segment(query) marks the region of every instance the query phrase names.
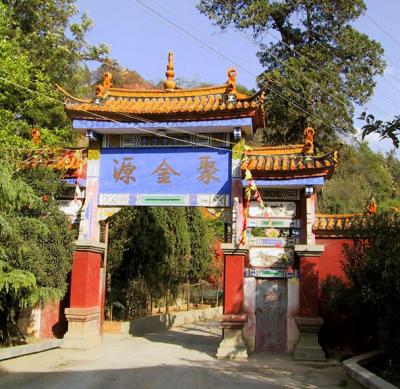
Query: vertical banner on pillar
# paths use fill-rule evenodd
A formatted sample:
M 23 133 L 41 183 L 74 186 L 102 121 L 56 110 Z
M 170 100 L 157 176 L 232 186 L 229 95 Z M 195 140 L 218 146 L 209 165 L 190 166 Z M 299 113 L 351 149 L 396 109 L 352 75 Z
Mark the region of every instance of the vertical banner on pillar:
M 214 207 L 230 207 L 231 189 L 231 153 L 230 149 L 186 148 L 105 149 L 101 150 L 100 165 L 99 206 L 191 206 Z
M 86 184 L 86 196 L 84 208 L 83 213 L 83 219 L 81 223 L 80 230 L 80 238 L 84 240 L 98 240 L 99 236 L 98 209 L 97 201 L 99 189 L 99 178 L 100 160 L 88 160 L 88 168 Z

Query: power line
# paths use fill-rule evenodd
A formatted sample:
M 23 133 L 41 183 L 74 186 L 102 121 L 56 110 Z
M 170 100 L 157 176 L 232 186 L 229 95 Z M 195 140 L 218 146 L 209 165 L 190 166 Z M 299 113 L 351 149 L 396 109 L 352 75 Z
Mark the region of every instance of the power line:
M 67 104 L 37 91 L 36 91 L 0 76 L 0 79 L 19 88 L 23 89 L 35 94 L 39 95 L 57 103 L 67 106 Z M 137 127 L 138 130 L 143 132 L 177 141 L 199 147 L 197 143 L 173 137 L 166 134 L 162 134 L 146 129 L 139 127 Z M 81 111 L 86 113 L 92 116 L 96 117 L 119 124 L 124 124 L 123 122 L 113 119 L 107 117 L 103 115 L 92 112 L 87 110 L 81 109 Z M 231 151 L 226 148 L 217 147 L 210 145 L 202 145 L 201 147 L 213 149 L 221 151 Z M 146 119 L 138 117 L 133 115 L 121 114 L 124 116 L 135 118 L 137 118 L 144 122 Z M 176 130 L 175 128 L 167 127 L 168 128 Z M 194 134 L 188 132 L 188 134 Z M 219 141 L 223 142 L 222 140 Z
M 275 39 L 280 42 L 291 51 L 300 56 L 301 57 L 305 58 L 308 63 L 314 66 L 314 68 L 324 73 L 338 86 L 340 85 L 334 75 L 329 71 L 323 68 L 310 59 L 304 54 L 303 54 L 275 35 L 268 31 L 267 30 L 267 34 L 271 35 Z M 375 104 L 371 102 L 370 104 L 383 114 L 388 116 L 392 116 L 383 110 Z M 345 107 L 346 103 L 344 101 L 335 96 L 336 95 L 331 94 L 337 102 L 341 102 Z M 258 27 L 264 28 L 264 26 L 260 24 L 250 17 L 248 17 L 254 24 L 260 26 Z M 233 9 L 233 5 L 224 0 L 220 0 L 224 3 L 229 6 Z M 274 58 L 283 64 L 282 60 L 278 59 L 274 55 Z M 135 0 L 138 1 L 140 0 Z
M 400 42 L 395 38 L 383 27 L 379 24 L 371 17 L 366 13 L 364 15 L 376 26 L 387 36 L 400 48 Z
M 234 65 L 248 74 L 255 78 L 258 76 L 254 74 L 249 71 L 249 70 L 212 47 L 208 44 L 198 38 L 191 33 L 187 31 L 157 11 L 145 4 L 139 0 L 134 0 L 138 3 L 143 7 L 151 12 L 169 24 L 175 29 L 180 32 L 183 33 L 200 45 L 202 47 L 225 60 L 227 62 Z M 261 82 L 259 84 L 272 92 L 280 97 L 284 100 L 291 104 L 299 110 L 303 112 L 309 116 L 314 118 L 329 127 L 334 127 L 334 125 L 326 123 L 324 120 L 316 116 L 299 105 L 278 92 L 272 87 Z M 132 0 L 127 0 L 130 2 L 133 4 Z

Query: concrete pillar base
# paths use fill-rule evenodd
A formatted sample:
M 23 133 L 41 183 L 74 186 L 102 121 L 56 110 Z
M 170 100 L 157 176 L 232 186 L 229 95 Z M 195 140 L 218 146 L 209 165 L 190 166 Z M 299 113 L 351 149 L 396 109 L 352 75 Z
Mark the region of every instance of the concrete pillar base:
M 68 321 L 68 332 L 65 334 L 62 348 L 87 349 L 101 343 L 101 337 L 99 333 L 100 323 L 100 306 L 95 307 L 85 308 L 66 308 L 65 311 L 66 317 Z
M 319 317 L 296 317 L 295 321 L 300 332 L 300 338 L 298 343 L 295 348 L 293 356 L 294 360 L 303 361 L 312 361 L 321 362 L 326 361 L 325 354 L 320 345 L 318 341 L 318 334 L 321 327 L 323 323 L 323 319 Z
M 216 357 L 219 359 L 246 360 L 248 359 L 247 347 L 243 336 L 243 328 L 245 323 L 247 319 L 247 315 L 223 315 L 222 320 L 223 338 L 217 351 Z

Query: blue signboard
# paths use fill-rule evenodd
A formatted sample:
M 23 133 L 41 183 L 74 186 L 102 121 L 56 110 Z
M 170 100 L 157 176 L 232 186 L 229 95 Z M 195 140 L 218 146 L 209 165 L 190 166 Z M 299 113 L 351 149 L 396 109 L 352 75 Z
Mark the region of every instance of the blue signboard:
M 231 151 L 206 148 L 180 148 L 112 149 L 102 149 L 100 159 L 99 202 L 99 206 L 121 206 L 146 205 L 225 207 L 230 207 L 231 179 Z

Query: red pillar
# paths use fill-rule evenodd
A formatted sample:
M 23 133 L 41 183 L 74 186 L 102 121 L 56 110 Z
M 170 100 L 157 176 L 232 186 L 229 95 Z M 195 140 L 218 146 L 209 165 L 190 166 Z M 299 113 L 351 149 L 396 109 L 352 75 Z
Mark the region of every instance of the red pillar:
M 84 308 L 99 306 L 99 300 L 100 286 L 99 282 L 100 278 L 100 270 L 102 253 L 87 251 L 75 251 L 73 259 L 71 279 L 71 285 L 70 308 Z
M 299 258 L 300 281 L 299 290 L 299 316 L 294 318 L 300 333 L 300 338 L 298 343 L 294 352 L 294 359 L 298 360 L 319 361 L 325 360 L 325 355 L 318 341 L 318 334 L 323 322 L 322 318 L 318 316 L 319 290 L 319 259 L 324 250 L 324 246 L 312 245 L 296 245 L 295 250 Z
M 299 263 L 300 277 L 300 313 L 299 311 L 301 317 L 318 317 L 319 289 L 319 258 L 310 256 L 311 257 L 300 257 Z
M 76 246 L 72 265 L 71 284 L 70 307 L 65 309 L 66 317 L 68 321 L 68 332 L 65 334 L 63 347 L 72 348 L 88 348 L 101 342 L 101 298 L 100 294 L 101 288 L 100 270 L 103 254 L 105 250 L 105 244 L 98 242 L 81 240 L 76 242 Z
M 224 315 L 234 315 L 243 313 L 244 294 L 243 293 L 244 269 L 244 254 L 237 255 L 231 254 L 226 254 L 224 261 Z
M 236 359 L 247 359 L 247 350 L 243 335 L 243 328 L 247 320 L 247 316 L 244 312 L 244 294 L 243 290 L 244 282 L 244 261 L 249 249 L 242 247 L 236 247 L 232 244 L 222 244 L 221 247 L 224 254 L 224 309 L 222 318 L 223 338 L 217 352 L 217 358 L 221 359 L 225 358 Z

